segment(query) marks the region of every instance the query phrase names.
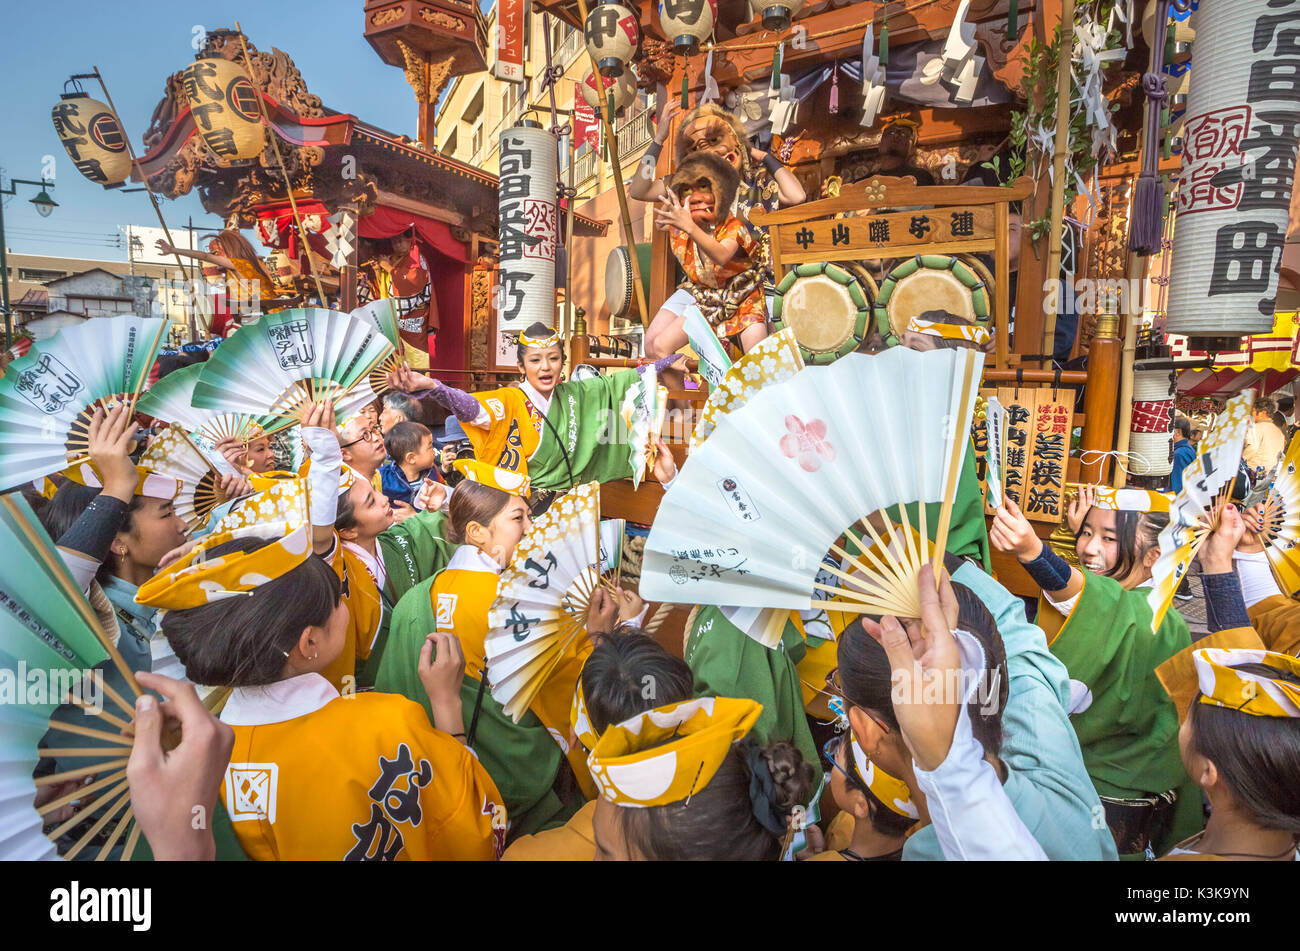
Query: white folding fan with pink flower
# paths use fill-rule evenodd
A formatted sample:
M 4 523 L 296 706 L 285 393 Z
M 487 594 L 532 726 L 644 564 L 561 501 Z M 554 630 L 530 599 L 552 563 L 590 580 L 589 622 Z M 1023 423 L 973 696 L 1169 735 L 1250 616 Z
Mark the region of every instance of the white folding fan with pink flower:
M 755 393 L 745 405 L 719 418 L 711 436 L 692 453 L 660 505 L 646 545 L 639 593 L 646 599 L 676 602 L 808 611 L 822 595 L 836 596 L 841 611 L 919 616 L 915 577 L 926 561 L 937 561 L 946 542 L 984 357 L 972 350 L 938 350 L 920 353 L 898 347 L 877 355 L 851 354 L 828 366 L 810 366 Z M 927 525 L 925 505 L 918 506 L 916 525 L 908 521 L 905 503 L 941 503 L 937 525 Z M 827 567 L 833 579 L 817 578 L 827 552 L 838 567 Z

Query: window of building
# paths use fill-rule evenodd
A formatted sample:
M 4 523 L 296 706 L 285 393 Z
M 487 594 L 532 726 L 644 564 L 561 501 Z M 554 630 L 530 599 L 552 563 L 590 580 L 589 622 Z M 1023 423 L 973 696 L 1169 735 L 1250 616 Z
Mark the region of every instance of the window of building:
M 442 147 L 441 152 L 454 158 L 458 145 L 458 130 L 453 128 L 452 132 L 448 135 Z
M 480 121 L 473 129 L 471 141 L 471 149 L 472 157 L 476 159 L 480 157 L 480 153 L 483 145 L 483 126 Z
M 25 282 L 44 283 L 67 276 L 68 272 L 59 270 L 19 267 L 18 272 L 18 280 Z

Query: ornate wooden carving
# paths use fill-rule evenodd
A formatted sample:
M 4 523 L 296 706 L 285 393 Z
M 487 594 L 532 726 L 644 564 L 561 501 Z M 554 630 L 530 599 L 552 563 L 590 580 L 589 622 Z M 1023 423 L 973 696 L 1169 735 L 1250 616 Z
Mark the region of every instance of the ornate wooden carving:
M 489 336 L 491 321 L 491 291 L 493 282 L 494 266 L 488 259 L 481 258 L 472 271 L 470 277 L 470 306 L 468 339 L 469 359 L 469 370 L 486 370 L 490 365 L 489 356 L 491 348 Z
M 642 42 L 640 56 L 638 60 L 639 86 L 648 89 L 654 89 L 657 85 L 670 83 L 677 63 L 677 57 L 671 45 L 664 41 L 645 37 Z

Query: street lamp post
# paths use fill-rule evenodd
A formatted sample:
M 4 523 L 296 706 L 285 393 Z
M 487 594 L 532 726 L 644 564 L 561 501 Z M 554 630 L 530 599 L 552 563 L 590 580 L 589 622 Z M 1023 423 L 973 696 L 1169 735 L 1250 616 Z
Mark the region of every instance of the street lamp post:
M 57 204 L 48 194 L 48 189 L 53 188 L 54 184 L 43 179 L 39 181 L 16 179 L 11 178 L 9 188 L 0 187 L 0 302 L 3 306 L 5 327 L 5 345 L 6 349 L 13 345 L 13 330 L 9 291 L 7 255 L 4 232 L 3 205 L 3 195 L 16 195 L 16 185 L 23 184 L 38 187 L 42 190 L 31 201 L 42 217 L 48 217 Z

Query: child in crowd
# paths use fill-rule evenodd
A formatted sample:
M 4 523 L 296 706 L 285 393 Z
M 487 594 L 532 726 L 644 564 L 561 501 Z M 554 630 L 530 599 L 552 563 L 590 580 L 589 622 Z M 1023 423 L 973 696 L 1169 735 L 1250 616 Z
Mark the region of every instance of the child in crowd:
M 419 490 L 427 478 L 442 482 L 437 466 L 438 454 L 431 432 L 428 427 L 418 422 L 407 421 L 396 423 L 387 433 L 383 441 L 389 458 L 379 469 L 383 494 L 392 502 L 413 506 Z

